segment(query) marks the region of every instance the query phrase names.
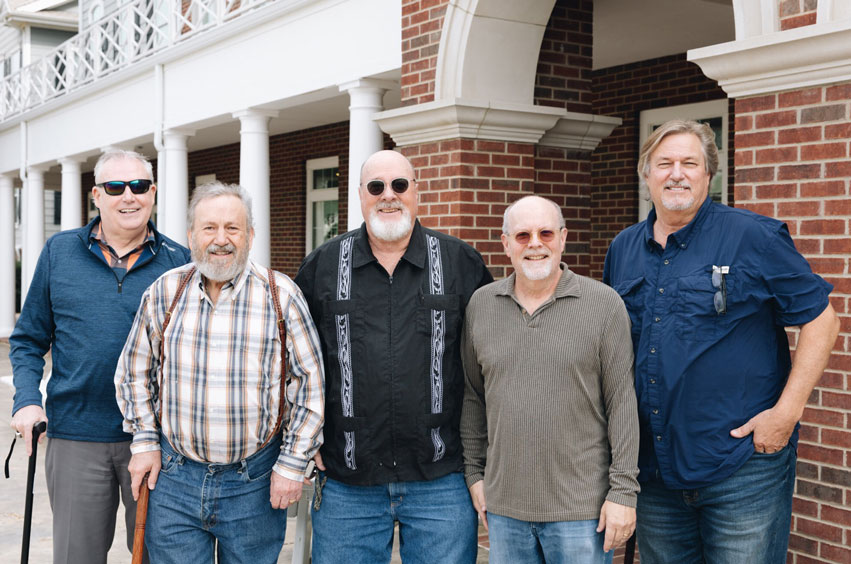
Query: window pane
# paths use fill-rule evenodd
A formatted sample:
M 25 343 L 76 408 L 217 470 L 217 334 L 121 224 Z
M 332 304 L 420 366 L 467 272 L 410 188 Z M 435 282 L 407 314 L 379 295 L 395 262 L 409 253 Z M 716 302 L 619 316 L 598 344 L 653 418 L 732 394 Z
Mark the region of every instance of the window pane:
M 315 248 L 338 234 L 338 200 L 328 200 L 313 203 L 313 235 L 312 246 Z
M 339 168 L 334 168 L 318 169 L 313 171 L 313 184 L 312 189 L 316 190 L 332 188 L 338 188 L 339 172 Z

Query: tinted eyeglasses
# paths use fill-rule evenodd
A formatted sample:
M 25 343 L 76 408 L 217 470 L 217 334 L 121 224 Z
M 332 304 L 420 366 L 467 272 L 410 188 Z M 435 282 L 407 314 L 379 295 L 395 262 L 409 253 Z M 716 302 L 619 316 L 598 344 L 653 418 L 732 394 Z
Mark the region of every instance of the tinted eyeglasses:
M 405 178 L 398 178 L 393 180 L 389 183 L 391 188 L 394 193 L 399 194 L 406 192 L 409 187 L 411 181 Z M 371 180 L 366 185 L 367 191 L 374 196 L 379 196 L 385 191 L 385 182 L 382 180 Z
M 96 185 L 103 189 L 109 196 L 119 196 L 123 194 L 127 186 L 129 186 L 132 193 L 138 195 L 148 192 L 153 183 L 153 180 L 143 179 L 137 179 L 129 181 L 107 181 Z
M 713 287 L 717 290 L 714 296 L 714 305 L 718 315 L 723 315 L 727 313 L 727 289 L 725 276 L 728 271 L 728 267 L 720 267 L 713 265 L 712 277 L 711 278 Z
M 533 234 L 537 233 L 537 239 L 543 243 L 549 243 L 556 239 L 556 231 L 548 229 L 542 229 L 542 230 L 535 232 L 520 231 L 515 233 L 513 237 L 516 242 L 521 245 L 525 245 L 530 242 Z

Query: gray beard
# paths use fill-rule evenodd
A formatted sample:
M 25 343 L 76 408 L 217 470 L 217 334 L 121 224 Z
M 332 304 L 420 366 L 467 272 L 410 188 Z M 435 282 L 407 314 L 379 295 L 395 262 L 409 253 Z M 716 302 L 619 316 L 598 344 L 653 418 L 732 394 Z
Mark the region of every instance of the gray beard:
M 245 269 L 248 258 L 248 252 L 245 248 L 235 252 L 234 259 L 230 266 L 220 265 L 213 264 L 209 259 L 210 250 L 230 249 L 232 245 L 221 247 L 211 245 L 202 251 L 196 251 L 198 245 L 193 245 L 194 249 L 192 249 L 191 254 L 192 259 L 198 270 L 203 276 L 210 280 L 218 282 L 226 282 L 234 279 Z

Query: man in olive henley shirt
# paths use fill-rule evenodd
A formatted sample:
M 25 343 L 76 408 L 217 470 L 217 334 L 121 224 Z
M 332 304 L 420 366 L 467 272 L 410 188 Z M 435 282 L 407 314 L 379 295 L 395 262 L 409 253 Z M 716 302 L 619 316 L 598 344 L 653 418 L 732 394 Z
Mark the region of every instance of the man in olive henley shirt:
M 598 282 L 571 272 L 560 260 L 567 234 L 561 210 L 550 200 L 531 195 L 517 201 L 505 211 L 502 242 L 515 271 L 511 276 L 482 288 L 474 294 L 467 309 L 462 352 L 466 382 L 461 424 L 466 479 L 475 508 L 490 531 L 491 563 L 562 561 L 602 564 L 612 561 L 613 549 L 623 544 L 634 532 L 637 483 L 638 426 L 629 320 L 623 303 L 614 291 Z

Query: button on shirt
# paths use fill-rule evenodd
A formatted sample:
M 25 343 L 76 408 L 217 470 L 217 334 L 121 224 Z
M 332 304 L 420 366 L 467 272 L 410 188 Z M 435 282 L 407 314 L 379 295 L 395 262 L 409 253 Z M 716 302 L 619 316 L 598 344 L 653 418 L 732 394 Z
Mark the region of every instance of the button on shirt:
M 691 223 L 669 236 L 663 249 L 653 238 L 654 209 L 646 220 L 621 232 L 610 245 L 604 268 L 604 281 L 620 293 L 630 314 L 636 361 L 635 374 L 641 436 L 639 460 L 640 482 L 660 476 L 670 488 L 696 488 L 719 482 L 739 469 L 753 453 L 752 435 L 738 440 L 728 433 L 775 404 L 784 388 L 791 364 L 785 327 L 802 325 L 816 318 L 827 306 L 831 285 L 812 272 L 807 262 L 796 250 L 785 223 L 706 200 Z M 713 267 L 726 267 L 726 313 L 717 313 L 714 295 L 722 290 L 712 283 Z M 797 442 L 797 428 L 791 440 Z
M 179 300 L 165 335 L 162 385 L 157 385 L 162 324 L 178 285 L 191 265 L 170 271 L 157 280 L 145 294 L 117 367 L 115 382 L 119 407 L 124 416 L 124 430 L 133 434 L 132 453 L 159 449 L 159 431 L 154 408 L 158 399 L 162 401 L 161 433 L 178 452 L 193 460 L 214 463 L 234 463 L 256 452 L 271 434 L 277 421 L 281 379 L 281 346 L 274 307 L 265 269 L 260 269 L 250 261 L 243 273 L 223 287 L 215 305 L 211 302 L 204 289 L 201 276 L 196 270 Z M 286 324 L 286 344 L 289 357 L 284 414 L 284 441 L 274 471 L 289 479 L 300 480 L 307 463 L 321 444 L 324 406 L 324 386 L 319 339 L 300 290 L 287 276 L 276 273 L 281 308 Z

